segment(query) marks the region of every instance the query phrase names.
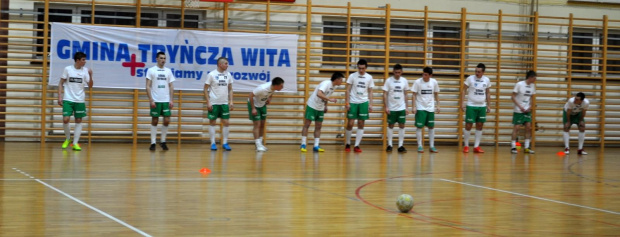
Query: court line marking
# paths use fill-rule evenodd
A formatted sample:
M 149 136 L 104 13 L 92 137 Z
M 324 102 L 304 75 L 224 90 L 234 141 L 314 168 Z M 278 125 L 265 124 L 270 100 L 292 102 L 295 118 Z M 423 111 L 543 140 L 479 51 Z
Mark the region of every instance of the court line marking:
M 272 181 L 286 182 L 297 181 L 318 181 L 316 182 L 325 181 L 371 181 L 379 179 L 377 178 L 323 178 L 319 179 L 313 178 L 225 178 L 205 177 L 203 178 L 133 178 L 121 179 L 123 178 L 107 179 L 106 178 L 100 179 L 95 178 L 89 179 L 62 178 L 56 179 L 53 178 L 49 179 L 41 179 L 39 180 L 52 181 L 159 181 L 168 181 L 172 182 L 179 181 L 263 181 L 267 182 Z M 425 180 L 429 181 L 438 180 L 435 178 L 398 178 L 404 180 Z M 0 179 L 0 181 L 26 181 L 29 179 Z
M 146 236 L 150 237 L 152 236 L 144 232 L 139 229 L 132 226 L 115 217 L 92 206 L 62 191 L 51 185 L 44 182 L 39 179 L 37 179 L 27 173 L 20 170 L 16 168 L 13 168 L 14 170 L 27 176 L 55 191 L 59 193 L 80 204 L 81 204 L 98 213 L 122 225 L 127 227 L 132 230 L 142 235 L 142 236 Z
M 529 195 L 514 192 L 498 189 L 483 186 L 477 185 L 461 182 L 445 179 L 438 179 L 443 181 L 455 183 L 479 188 L 491 190 L 510 194 L 520 196 L 536 199 L 546 201 L 572 206 L 603 212 L 609 213 L 611 214 L 620 215 L 620 212 L 616 212 L 592 207 L 575 204 L 560 201 Z

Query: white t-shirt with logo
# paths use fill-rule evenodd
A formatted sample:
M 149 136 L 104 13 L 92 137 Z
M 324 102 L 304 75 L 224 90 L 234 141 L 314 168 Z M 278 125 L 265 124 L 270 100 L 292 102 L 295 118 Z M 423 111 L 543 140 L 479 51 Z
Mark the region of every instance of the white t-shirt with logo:
M 170 69 L 165 67 L 160 69 L 158 66 L 153 66 L 147 70 L 146 78 L 152 81 L 151 96 L 154 102 L 163 103 L 170 102 L 170 92 L 169 83 L 175 82 L 175 78 L 172 73 Z
M 375 85 L 372 76 L 366 72 L 364 75 L 360 75 L 359 72 L 356 72 L 351 74 L 347 80 L 347 84 L 352 85 L 349 96 L 349 103 L 360 104 L 369 101 L 368 94 L 368 88 L 373 88 Z
M 275 91 L 271 89 L 272 82 L 268 82 L 261 85 L 260 85 L 253 90 L 254 98 L 254 106 L 259 108 L 265 106 L 266 102 L 269 98 Z
M 576 99 L 573 97 L 568 100 L 564 106 L 564 111 L 566 111 L 566 112 L 570 109 L 572 110 L 570 115 L 575 115 L 583 111 L 583 110 L 587 110 L 589 107 L 589 100 L 584 98 L 584 99 L 580 105 L 574 103 L 574 99 Z
M 324 111 L 325 107 L 325 101 L 324 101 L 320 98 L 318 96 L 319 91 L 322 91 L 324 95 L 325 95 L 328 99 L 333 92 L 334 92 L 335 86 L 334 86 L 332 81 L 330 80 L 326 80 L 322 82 L 315 88 L 315 89 L 313 93 L 309 98 L 307 102 L 307 105 L 312 108 L 318 111 Z
M 467 106 L 482 107 L 487 107 L 486 100 L 486 93 L 487 89 L 491 87 L 490 79 L 485 76 L 478 78 L 473 74 L 466 79 L 464 84 L 468 86 L 467 98 L 468 98 L 467 102 Z
M 401 111 L 407 109 L 406 102 L 406 93 L 409 89 L 407 78 L 401 77 L 397 80 L 393 77 L 389 77 L 385 82 L 383 86 L 383 91 L 387 92 L 388 102 L 387 100 L 388 107 L 390 111 Z
M 423 78 L 418 78 L 420 79 L 415 80 L 411 88 L 412 92 L 416 93 L 416 109 L 431 112 L 435 112 L 435 101 L 434 94 L 440 92 L 440 90 L 437 82 L 434 78 L 430 78 L 428 82 L 425 82 Z
M 79 103 L 84 103 L 85 99 L 85 92 L 84 88 L 87 86 L 90 81 L 90 76 L 86 67 L 82 67 L 81 69 L 76 69 L 74 65 L 64 67 L 64 70 L 61 78 L 66 80 L 63 84 L 64 92 L 63 101 L 69 101 Z
M 515 99 L 525 110 L 529 109 L 531 105 L 531 97 L 536 94 L 535 84 L 533 82 L 529 85 L 527 85 L 526 81 L 521 81 L 517 83 L 516 84 L 513 91 L 515 93 L 516 93 Z M 514 112 L 517 113 L 524 113 L 520 110 L 519 106 L 515 105 L 514 108 Z
M 221 73 L 216 70 L 212 70 L 207 76 L 205 83 L 209 85 L 209 97 L 211 105 L 217 105 L 228 104 L 229 96 L 228 85 L 233 83 L 233 78 L 231 74 L 227 71 Z

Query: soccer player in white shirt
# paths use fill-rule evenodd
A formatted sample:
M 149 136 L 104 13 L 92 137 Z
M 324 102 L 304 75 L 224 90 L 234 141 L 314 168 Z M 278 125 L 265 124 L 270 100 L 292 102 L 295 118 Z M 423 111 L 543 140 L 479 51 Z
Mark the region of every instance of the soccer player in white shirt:
M 572 124 L 577 124 L 579 129 L 578 142 L 578 155 L 587 155 L 587 152 L 583 151 L 583 146 L 585 138 L 585 116 L 590 104 L 589 100 L 585 98 L 585 94 L 581 92 L 578 92 L 575 97 L 569 99 L 564 106 L 563 113 L 563 118 L 564 130 L 563 135 L 565 147 L 565 154 L 570 154 L 569 141 L 570 137 L 569 132 Z
M 229 125 L 230 111 L 234 110 L 233 101 L 233 93 L 232 89 L 233 79 L 232 75 L 227 71 L 226 71 L 229 65 L 228 59 L 224 57 L 220 57 L 217 62 L 217 69 L 209 73 L 205 82 L 204 89 L 204 97 L 206 102 L 210 124 L 209 131 L 211 143 L 211 150 L 217 150 L 215 138 L 215 133 L 216 121 L 219 116 L 223 124 L 222 139 L 222 147 L 227 151 L 232 150 L 228 144 Z
M 350 152 L 350 143 L 353 125 L 357 119 L 358 123 L 358 128 L 355 141 L 354 152 L 363 152 L 359 146 L 363 137 L 365 120 L 369 119 L 369 113 L 372 112 L 372 107 L 373 97 L 372 90 L 374 86 L 374 82 L 372 76 L 366 73 L 367 65 L 367 61 L 363 59 L 360 59 L 357 64 L 358 72 L 352 73 L 347 80 L 347 83 L 345 91 L 345 110 L 347 113 L 348 122 L 346 127 L 345 136 L 346 142 L 345 151 Z
M 491 112 L 488 104 L 490 101 L 490 88 L 491 86 L 489 78 L 483 75 L 486 68 L 483 63 L 479 63 L 475 70 L 475 76 L 469 76 L 464 83 L 464 88 L 461 94 L 461 104 L 462 110 L 466 113 L 464 135 L 464 146 L 463 153 L 469 153 L 469 142 L 470 132 L 474 123 L 476 123 L 475 139 L 474 148 L 474 153 L 482 153 L 484 152 L 479 146 L 482 135 L 483 126 L 486 121 L 486 114 Z M 467 103 L 465 103 L 465 94 L 467 91 Z
M 407 79 L 401 76 L 403 72 L 403 68 L 400 64 L 396 64 L 393 68 L 393 76 L 386 80 L 383 87 L 383 96 L 385 112 L 387 116 L 388 127 L 387 132 L 387 137 L 388 145 L 386 149 L 387 152 L 391 152 L 393 148 L 393 129 L 396 122 L 399 124 L 398 143 L 398 152 L 404 153 L 407 152 L 403 145 L 404 141 L 406 117 L 409 113 L 406 102 L 407 98 L 407 92 L 409 88 Z
M 431 78 L 433 71 L 431 67 L 425 67 L 423 70 L 422 78 L 415 80 L 411 88 L 412 94 L 412 110 L 415 115 L 416 136 L 418 141 L 418 152 L 423 154 L 423 142 L 422 131 L 425 125 L 428 127 L 428 132 L 430 151 L 432 153 L 437 153 L 438 151 L 434 146 L 434 139 L 435 111 L 440 114 L 439 99 L 438 94 L 440 90 L 437 81 L 433 78 Z
M 171 111 L 174 105 L 173 101 L 174 93 L 173 83 L 175 79 L 170 69 L 163 66 L 166 64 L 166 56 L 164 52 L 158 52 L 156 56 L 157 60 L 157 65 L 152 67 L 147 70 L 146 79 L 146 92 L 149 99 L 150 109 L 150 114 L 152 118 L 151 125 L 151 141 L 150 150 L 156 150 L 156 144 L 157 126 L 160 116 L 164 117 L 163 125 L 161 131 L 160 145 L 163 150 L 168 150 L 166 143 L 166 139 L 168 128 L 170 121 Z
M 269 104 L 272 98 L 274 92 L 282 90 L 284 86 L 284 81 L 281 77 L 276 77 L 270 82 L 265 83 L 255 88 L 249 95 L 247 106 L 248 106 L 249 119 L 253 122 L 253 133 L 255 141 L 256 147 L 256 151 L 260 151 L 262 152 L 268 150 L 262 143 L 262 137 L 264 133 L 266 121 L 267 113 L 267 104 Z
M 78 143 L 82 128 L 82 118 L 86 116 L 85 95 L 84 88 L 86 84 L 89 87 L 93 87 L 92 70 L 85 67 L 86 59 L 87 55 L 82 52 L 76 52 L 73 57 L 74 61 L 74 65 L 65 67 L 58 86 L 58 104 L 63 107 L 63 127 L 66 138 L 62 145 L 63 150 L 70 145 L 70 116 L 74 114 L 75 122 L 74 137 L 72 149 L 80 152 L 81 148 Z
M 330 80 L 326 80 L 320 83 L 309 98 L 307 102 L 304 124 L 302 131 L 302 139 L 300 149 L 303 152 L 307 152 L 306 143 L 308 131 L 312 121 L 315 121 L 314 138 L 315 138 L 313 151 L 318 152 L 322 152 L 325 150 L 320 148 L 319 144 L 322 125 L 324 115 L 328 110 L 327 103 L 329 102 L 336 103 L 336 98 L 329 98 L 337 86 L 341 85 L 345 75 L 339 72 L 334 72 Z
M 515 103 L 512 123 L 514 124 L 511 145 L 511 153 L 516 153 L 518 152 L 516 148 L 517 133 L 521 126 L 525 124 L 525 129 L 524 152 L 532 154 L 535 152 L 530 148 L 531 130 L 531 123 L 532 119 L 531 112 L 532 110 L 531 105 L 531 101 L 534 100 L 536 92 L 535 83 L 537 75 L 536 72 L 530 70 L 526 74 L 526 80 L 516 83 L 511 98 L 514 104 Z

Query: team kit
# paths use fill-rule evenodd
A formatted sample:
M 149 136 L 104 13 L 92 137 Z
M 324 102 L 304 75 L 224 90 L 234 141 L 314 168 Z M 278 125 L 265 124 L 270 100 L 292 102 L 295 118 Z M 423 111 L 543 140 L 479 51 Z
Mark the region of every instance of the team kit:
M 435 113 L 441 113 L 439 96 L 440 88 L 437 80 L 432 78 L 433 70 L 430 66 L 423 68 L 422 77 L 411 82 L 403 77 L 403 68 L 399 63 L 392 67 L 392 76 L 385 80 L 383 87 L 383 106 L 387 119 L 387 152 L 392 152 L 394 148 L 401 153 L 408 152 L 404 145 L 406 115 L 415 114 L 415 122 L 417 145 L 417 152 L 421 153 L 425 151 L 422 134 L 425 126 L 428 133 L 428 151 L 432 153 L 439 152 L 434 143 L 435 133 Z M 375 85 L 372 76 L 366 72 L 368 65 L 366 60 L 362 59 L 357 62 L 357 71 L 349 75 L 347 80 L 341 72 L 334 72 L 330 79 L 320 82 L 306 102 L 300 149 L 302 153 L 310 149 L 315 152 L 325 152 L 320 146 L 320 137 L 324 114 L 328 112 L 328 102 L 337 102 L 332 96 L 337 86 L 345 84 L 345 112 L 348 119 L 345 129 L 345 151 L 363 152 L 360 146 L 364 133 L 365 121 L 369 119 L 369 113 L 373 112 L 373 89 Z M 93 87 L 93 71 L 85 67 L 86 54 L 77 51 L 73 56 L 74 64 L 64 68 L 58 87 L 58 103 L 63 109 L 63 127 L 66 138 L 61 147 L 80 151 L 79 140 L 82 129 L 82 120 L 87 114 L 85 103 L 85 86 Z M 228 70 L 228 58 L 221 57 L 217 61 L 217 69 L 212 71 L 207 75 L 204 86 L 204 97 L 207 109 L 211 150 L 218 150 L 215 131 L 218 117 L 222 126 L 221 148 L 227 151 L 233 150 L 228 143 L 230 111 L 235 109 L 233 102 L 233 77 Z M 146 93 L 149 98 L 151 122 L 150 136 L 151 140 L 149 150 L 157 150 L 157 129 L 159 118 L 163 117 L 159 146 L 163 150 L 167 150 L 166 137 L 174 104 L 173 95 L 175 78 L 171 70 L 165 66 L 167 55 L 160 51 L 156 56 L 157 64 L 146 71 Z M 470 153 L 470 140 L 471 130 L 475 125 L 473 153 L 484 153 L 480 146 L 486 115 L 489 110 L 491 80 L 484 75 L 486 67 L 481 63 L 476 66 L 475 74 L 466 78 L 460 96 L 460 107 L 465 115 L 465 126 L 463 132 L 463 152 Z M 524 153 L 536 153 L 530 148 L 532 113 L 531 103 L 536 95 L 536 72 L 528 71 L 525 75 L 525 80 L 516 83 L 512 92 L 511 99 L 514 105 L 512 124 L 511 153 L 518 153 L 517 144 L 517 133 L 521 127 L 525 127 Z M 248 96 L 247 105 L 248 117 L 253 123 L 253 135 L 257 152 L 269 151 L 263 144 L 263 137 L 267 116 L 267 107 L 270 103 L 274 93 L 283 89 L 285 81 L 279 77 L 274 77 L 268 82 L 257 86 Z M 567 101 L 563 109 L 563 137 L 566 155 L 570 153 L 569 140 L 569 132 L 572 125 L 577 125 L 579 132 L 577 153 L 581 155 L 587 154 L 583 148 L 585 137 L 585 116 L 590 104 L 584 93 L 580 92 Z M 308 146 L 307 139 L 308 130 L 313 121 L 315 125 L 313 147 Z M 398 124 L 398 146 L 393 144 L 394 126 Z M 72 140 L 69 121 L 73 115 L 75 123 L 73 140 Z M 350 141 L 357 120 L 357 127 L 354 143 Z M 411 111 L 408 107 L 408 94 L 411 94 Z

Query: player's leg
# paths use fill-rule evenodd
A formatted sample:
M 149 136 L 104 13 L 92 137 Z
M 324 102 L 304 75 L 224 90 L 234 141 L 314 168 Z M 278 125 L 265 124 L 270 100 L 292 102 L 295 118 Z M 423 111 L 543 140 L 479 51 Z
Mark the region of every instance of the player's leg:
M 230 110 L 228 105 L 226 104 L 227 105 L 222 105 L 221 108 L 220 118 L 223 125 L 222 138 L 222 148 L 228 151 L 232 150 L 228 143 L 229 131 L 229 126 Z
M 68 147 L 70 143 L 71 139 L 70 122 L 71 115 L 73 115 L 73 109 L 72 102 L 67 101 L 63 101 L 63 127 L 66 139 L 65 140 L 62 145 L 63 150 L 64 149 Z

